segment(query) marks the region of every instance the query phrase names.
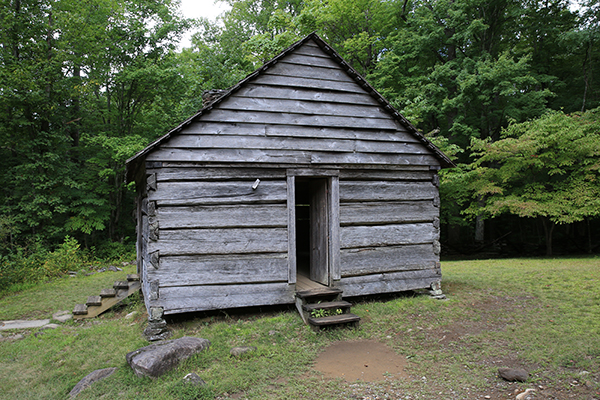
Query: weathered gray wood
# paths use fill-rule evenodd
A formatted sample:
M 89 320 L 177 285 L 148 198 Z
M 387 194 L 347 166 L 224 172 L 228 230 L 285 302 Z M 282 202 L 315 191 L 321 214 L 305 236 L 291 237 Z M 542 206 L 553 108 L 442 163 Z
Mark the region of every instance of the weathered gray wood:
M 415 155 L 409 154 L 400 156 L 392 154 L 338 153 L 330 153 L 311 151 L 261 150 L 247 150 L 221 149 L 214 151 L 207 151 L 188 149 L 159 149 L 149 155 L 148 158 L 157 159 L 167 162 L 232 162 L 241 163 L 245 162 L 256 163 L 279 163 L 302 164 L 321 164 L 326 165 L 349 164 L 379 165 L 386 166 L 394 165 L 398 166 L 411 165 L 430 165 L 438 162 L 433 155 Z
M 208 113 L 203 115 L 203 121 L 222 122 L 256 123 L 267 124 L 294 125 L 314 126 L 363 129 L 398 129 L 397 122 L 385 116 L 380 118 L 325 115 L 301 114 L 285 112 L 251 111 L 231 110 L 217 108 Z
M 156 176 L 155 174 L 151 174 L 147 176 L 147 189 L 148 191 L 152 190 L 156 190 L 157 186 Z
M 193 148 L 204 149 L 266 149 L 275 150 L 279 149 L 309 151 L 344 152 L 382 153 L 405 154 L 431 154 L 422 144 L 393 141 L 377 141 L 333 139 L 299 138 L 267 137 L 253 136 L 218 135 L 199 134 L 195 135 L 178 135 L 163 145 L 162 148 L 176 148 L 189 149 Z
M 159 269 L 151 274 L 151 279 L 158 279 L 161 287 L 172 287 L 197 285 L 255 283 L 281 281 L 287 281 L 288 277 L 287 264 L 287 253 L 278 254 L 252 254 L 236 256 L 181 256 L 161 257 Z
M 423 200 L 433 200 L 438 190 L 429 182 L 398 182 L 356 181 L 340 181 L 340 202 L 373 201 L 377 200 L 388 201 Z
M 330 177 L 339 175 L 339 169 L 327 169 L 305 168 L 290 168 L 286 170 L 287 176 L 314 177 Z
M 341 261 L 342 277 L 366 275 L 374 273 L 393 272 L 409 270 L 430 269 L 435 269 L 435 262 L 439 261 L 439 256 L 435 255 L 432 243 L 413 245 L 361 248 L 351 249 L 346 249 L 341 252 Z
M 238 227 L 286 227 L 288 222 L 287 208 L 285 204 L 260 204 L 256 205 L 214 205 L 206 206 L 162 207 L 159 212 L 158 218 L 161 229 L 194 228 L 215 228 Z
M 371 118 L 391 119 L 391 115 L 378 106 L 359 104 L 336 103 L 320 101 L 321 102 L 299 100 L 258 98 L 240 97 L 234 96 L 219 105 L 218 109 L 252 111 L 261 112 L 259 111 L 269 112 L 299 114 L 330 116 L 341 116 Z
M 407 154 L 403 155 L 385 154 L 378 154 L 372 153 L 368 154 L 362 153 L 333 153 L 313 152 L 311 155 L 311 162 L 317 164 L 373 164 L 396 165 L 432 165 L 440 162 L 432 155 L 419 155 Z
M 159 170 L 155 170 L 158 182 L 176 181 L 195 181 L 197 180 L 210 181 L 238 180 L 243 179 L 254 180 L 258 177 L 262 181 L 276 179 L 285 179 L 286 175 L 285 170 L 281 169 L 253 168 L 246 168 L 224 167 L 219 168 L 209 167 L 166 167 Z
M 396 273 L 396 277 L 392 274 L 377 274 L 368 276 L 368 280 L 362 278 L 366 277 L 354 277 L 342 278 L 340 281 L 340 287 L 343 288 L 345 296 L 354 296 L 369 295 L 381 293 L 391 293 L 419 289 L 428 288 L 432 283 L 440 280 L 441 276 L 432 274 L 425 276 L 412 278 L 404 275 L 404 273 Z
M 433 221 L 439 214 L 439 208 L 434 207 L 431 201 L 427 200 L 423 201 L 418 201 L 386 202 L 341 203 L 340 208 L 340 222 L 342 226 L 353 225 L 364 225 L 426 222 Z
M 311 56 L 321 57 L 325 57 L 326 58 L 331 59 L 331 56 L 326 53 L 318 46 L 314 43 L 310 41 L 295 50 L 293 54 L 303 54 Z
M 300 88 L 308 88 L 328 90 L 335 90 L 340 92 L 361 93 L 365 92 L 361 86 L 354 82 L 346 82 L 323 80 L 275 75 L 271 74 L 266 73 L 257 77 L 253 82 L 255 84 L 280 86 Z
M 345 180 L 366 180 L 389 181 L 396 181 L 400 180 L 409 181 L 421 181 L 425 182 L 431 180 L 431 173 L 429 172 L 427 167 L 422 167 L 424 170 L 397 170 L 391 171 L 369 170 L 353 170 L 345 169 L 340 171 L 339 174 L 340 179 Z
M 343 69 L 339 68 L 335 69 L 326 67 L 302 65 L 303 64 L 294 64 L 286 63 L 285 60 L 279 62 L 275 65 L 264 72 L 264 74 L 272 75 L 276 75 L 288 77 L 309 77 L 313 79 L 332 81 L 337 81 L 345 83 L 355 83 L 354 79 L 349 76 Z
M 235 92 L 235 97 L 243 97 L 276 99 L 299 100 L 321 102 L 340 103 L 372 106 L 381 107 L 381 104 L 368 94 L 352 93 L 341 93 L 330 91 L 323 91 L 311 89 L 289 88 L 284 87 L 268 86 L 250 84 L 241 88 Z
M 329 216 L 330 207 L 329 206 L 328 190 L 329 183 L 327 179 L 320 178 L 310 180 L 310 247 L 311 251 L 310 256 L 310 279 L 316 282 L 320 282 L 324 285 L 329 285 L 329 272 L 330 268 L 329 249 L 329 225 L 330 221 Z
M 286 282 L 280 283 L 233 285 L 192 286 L 167 288 L 161 289 L 160 305 L 164 307 L 166 315 L 175 313 L 218 309 L 279 304 L 292 304 L 294 300 L 294 285 L 290 285 Z
M 331 280 L 335 281 L 339 280 L 341 275 L 340 256 L 340 213 L 339 190 L 339 178 L 336 176 L 332 176 L 329 180 L 330 187 L 329 188 L 329 229 L 328 233 L 329 239 L 329 253 Z
M 262 181 L 258 188 L 254 191 L 252 188 L 253 181 L 247 181 L 209 182 L 162 182 L 158 191 L 151 193 L 151 200 L 157 201 L 159 207 L 167 205 L 236 204 L 241 203 L 284 202 L 287 198 L 287 190 L 285 181 Z
M 288 238 L 288 283 L 292 284 L 296 283 L 297 265 L 296 242 L 297 238 L 296 231 L 296 213 L 295 177 L 293 176 L 287 176 L 287 204 L 288 224 L 287 228 Z
M 376 225 L 372 226 L 348 226 L 340 228 L 341 249 L 364 247 L 373 247 L 388 246 L 408 244 L 416 244 L 433 243 L 433 240 L 437 240 L 439 235 L 433 227 L 431 223 L 423 223 L 419 224 Z
M 283 60 L 286 64 L 295 64 L 327 68 L 336 69 L 340 69 L 340 65 L 329 57 L 315 57 L 314 55 L 310 55 L 300 54 L 295 52 L 286 56 Z M 321 54 L 325 56 L 325 53 Z
M 259 253 L 276 253 L 288 251 L 287 230 L 283 228 L 241 228 L 239 229 L 195 229 L 170 231 L 162 231 L 160 241 L 148 243 L 149 251 L 160 250 L 161 258 L 168 255 L 220 254 Z
M 113 288 L 109 288 L 111 289 L 103 289 L 101 290 L 100 295 L 102 298 L 107 297 L 115 297 L 116 295 L 116 290 Z
M 410 134 L 404 129 L 395 127 L 386 130 L 377 128 L 373 129 L 341 128 L 331 128 L 315 126 L 299 126 L 279 124 L 277 125 L 264 123 L 260 124 L 248 123 L 223 123 L 218 121 L 212 122 L 202 121 L 204 122 L 194 122 L 182 130 L 180 135 L 190 135 L 201 134 L 224 135 L 276 137 L 282 136 L 287 137 L 308 138 L 331 139 L 369 140 L 374 141 L 396 141 L 410 143 L 420 143 L 417 138 Z

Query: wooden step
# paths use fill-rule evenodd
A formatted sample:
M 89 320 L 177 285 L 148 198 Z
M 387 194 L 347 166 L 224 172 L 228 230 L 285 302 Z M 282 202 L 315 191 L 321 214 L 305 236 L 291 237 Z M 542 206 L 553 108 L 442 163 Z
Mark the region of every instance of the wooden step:
M 100 296 L 89 296 L 86 302 L 87 307 L 92 306 L 100 306 L 102 303 L 102 297 Z
M 304 300 L 322 298 L 335 297 L 341 294 L 343 290 L 338 288 L 324 287 L 325 288 L 320 288 L 301 291 L 296 292 L 296 297 Z
M 303 305 L 303 309 L 309 313 L 315 310 L 324 309 L 324 310 L 341 309 L 348 309 L 353 305 L 346 301 L 335 301 L 333 302 L 326 302 L 306 304 Z
M 314 327 L 322 328 L 323 327 L 339 325 L 346 324 L 352 324 L 357 328 L 360 321 L 360 317 L 354 314 L 349 313 L 347 314 L 343 314 L 325 317 L 317 318 L 308 318 L 308 323 Z
M 74 316 L 81 315 L 86 315 L 88 311 L 88 308 L 86 304 L 76 304 L 74 308 L 73 313 Z
M 115 297 L 116 295 L 117 294 L 115 289 L 102 289 L 100 293 L 100 295 L 102 298 Z
M 140 279 L 139 274 L 127 274 L 127 281 L 139 281 Z

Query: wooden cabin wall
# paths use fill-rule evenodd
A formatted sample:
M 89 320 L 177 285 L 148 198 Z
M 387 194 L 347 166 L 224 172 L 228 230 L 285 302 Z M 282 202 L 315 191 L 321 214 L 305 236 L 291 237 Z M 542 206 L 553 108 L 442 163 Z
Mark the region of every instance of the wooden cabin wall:
M 416 168 L 411 170 L 395 171 L 342 171 L 340 177 L 340 218 L 341 278 L 340 285 L 344 290 L 344 296 L 350 296 L 392 292 L 428 287 L 441 279 L 439 260 L 439 199 L 436 173 L 427 167 Z
M 148 191 L 148 203 L 154 204 L 155 214 L 148 219 L 148 226 L 155 229 L 148 243 L 148 254 L 155 255 L 147 270 L 146 278 L 152 295 L 154 286 L 157 292 L 150 300 L 150 306 L 163 306 L 165 314 L 258 305 L 289 303 L 293 301 L 293 293 L 288 283 L 287 195 L 285 170 L 253 168 L 212 168 L 183 163 L 165 164 L 160 167 L 147 169 L 148 176 L 156 181 L 156 189 Z M 261 179 L 258 188 L 252 189 L 256 179 Z

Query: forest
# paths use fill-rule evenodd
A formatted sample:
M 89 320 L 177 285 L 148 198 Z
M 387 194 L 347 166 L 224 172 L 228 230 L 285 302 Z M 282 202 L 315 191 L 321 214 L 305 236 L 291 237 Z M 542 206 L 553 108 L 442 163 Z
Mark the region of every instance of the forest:
M 0 177 L 0 286 L 25 281 L 40 262 L 48 267 L 49 255 L 81 249 L 100 259 L 132 250 L 135 241 L 134 188 L 125 183 L 125 160 L 202 108 L 202 92 L 230 87 L 297 40 L 314 31 L 328 42 L 414 125 L 455 161 L 458 167 L 441 171 L 442 213 L 442 243 L 447 254 L 467 255 L 479 251 L 498 251 L 502 254 L 533 255 L 597 252 L 600 244 L 600 0 L 520 0 L 223 0 L 232 8 L 215 21 L 190 19 L 181 13 L 178 0 L 1 0 L 0 13 L 0 156 L 3 160 Z M 183 33 L 194 32 L 191 47 L 179 48 Z

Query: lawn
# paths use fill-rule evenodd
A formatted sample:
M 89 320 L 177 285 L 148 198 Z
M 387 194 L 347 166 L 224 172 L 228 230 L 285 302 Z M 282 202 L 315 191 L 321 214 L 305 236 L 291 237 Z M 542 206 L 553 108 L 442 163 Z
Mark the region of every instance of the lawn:
M 179 368 L 156 380 L 137 378 L 125 362 L 126 353 L 147 344 L 140 335 L 146 324 L 143 304 L 138 297 L 94 320 L 69 322 L 54 330 L 3 333 L 4 339 L 0 344 L 0 363 L 1 399 L 63 399 L 78 381 L 94 369 L 118 367 L 117 373 L 80 393 L 78 399 L 116 398 L 129 399 L 475 399 L 514 399 L 516 392 L 535 387 L 535 399 L 600 399 L 600 257 L 583 258 L 485 260 L 442 262 L 443 288 L 448 300 L 435 300 L 424 294 L 410 294 L 358 300 L 352 311 L 363 318 L 359 330 L 342 329 L 314 334 L 293 310 L 284 308 L 250 313 L 235 311 L 170 321 L 173 337 L 196 336 L 211 340 L 211 349 L 184 362 Z M 327 346 L 336 341 L 373 340 L 383 343 L 407 362 L 402 379 L 387 373 L 375 382 L 347 381 L 328 378 L 313 368 L 315 361 Z M 60 279 L 0 298 L 0 320 L 49 317 L 55 311 L 68 309 L 129 271 Z M 523 367 L 531 373 L 527 383 L 506 383 L 497 376 L 498 367 Z M 181 378 L 193 371 L 208 383 L 203 389 L 184 385 Z M 235 359 L 228 354 L 232 346 L 255 345 L 258 350 Z M 8 334 L 24 333 L 24 340 L 7 340 Z

